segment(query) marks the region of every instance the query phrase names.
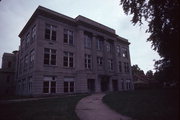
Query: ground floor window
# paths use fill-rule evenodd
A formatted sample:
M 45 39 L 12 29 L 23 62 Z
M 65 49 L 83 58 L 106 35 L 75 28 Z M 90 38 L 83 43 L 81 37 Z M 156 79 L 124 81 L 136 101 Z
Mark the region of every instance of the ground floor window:
M 126 80 L 126 86 L 127 90 L 131 89 L 131 85 L 130 80 Z
M 64 78 L 64 93 L 68 93 L 71 92 L 69 93 L 74 92 L 74 78 Z
M 54 76 L 46 76 L 44 77 L 43 86 L 43 93 L 56 93 L 56 77 Z

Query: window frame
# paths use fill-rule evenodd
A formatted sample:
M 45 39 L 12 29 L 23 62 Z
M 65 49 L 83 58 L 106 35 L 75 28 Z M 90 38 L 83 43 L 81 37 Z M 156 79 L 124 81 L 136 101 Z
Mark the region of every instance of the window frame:
M 72 46 L 74 45 L 74 32 L 72 30 L 69 30 L 69 29 L 64 29 L 64 38 L 63 38 L 63 42 L 64 44 L 67 44 Z M 65 42 L 65 39 L 67 42 Z M 65 36 L 67 36 L 65 37 Z M 66 37 L 68 37 L 66 38 Z
M 92 55 L 86 54 L 85 55 L 85 69 L 92 69 Z
M 88 49 L 91 49 L 92 47 L 92 40 L 93 38 L 91 34 L 90 33 L 86 33 L 85 31 L 84 36 L 84 47 Z
M 56 49 L 51 49 L 51 48 L 44 48 L 44 65 L 52 65 L 52 66 L 56 66 L 57 63 L 56 62 L 58 61 L 56 59 L 57 59 L 57 54 L 56 53 L 57 53 L 57 50 Z M 48 64 L 45 63 L 45 59 L 48 59 Z M 52 64 L 52 60 L 54 60 L 55 61 L 55 64 Z M 45 55 L 46 55 L 46 57 L 48 56 L 48 58 L 45 58 Z M 54 59 L 52 58 L 53 56 L 55 57 Z M 46 50 L 48 50 L 48 52 Z M 54 51 L 54 52 L 53 52 Z
M 45 24 L 45 36 L 44 36 L 46 40 L 55 41 L 57 40 L 57 26 L 49 24 Z M 53 35 L 54 33 L 55 35 L 56 36 Z M 56 39 L 53 38 L 54 36 L 55 38 Z M 50 33 L 47 33 L 48 32 Z M 47 37 L 48 36 L 50 37 Z
M 43 94 L 55 94 L 57 91 L 57 78 L 56 80 L 57 76 L 44 76 L 43 85 L 43 90 L 42 88 L 43 92 L 42 90 Z M 44 84 L 45 82 L 48 83 L 48 86 L 45 87 Z M 55 86 L 52 87 L 52 83 L 55 83 Z M 45 90 L 46 89 L 49 91 L 45 92 Z M 56 91 L 51 90 L 53 89 Z M 52 93 L 52 91 L 53 91 L 53 92 Z
M 74 53 L 70 52 L 64 51 L 63 62 L 63 66 L 67 68 L 74 68 Z M 65 61 L 65 57 L 67 60 L 68 61 Z M 66 62 L 67 66 L 65 64 Z M 71 64 L 72 64 L 72 65 L 71 66 Z

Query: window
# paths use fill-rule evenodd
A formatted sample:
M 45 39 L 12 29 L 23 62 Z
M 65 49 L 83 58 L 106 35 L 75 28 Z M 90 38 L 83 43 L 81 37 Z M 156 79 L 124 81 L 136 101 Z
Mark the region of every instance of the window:
M 29 32 L 26 36 L 26 46 L 29 46 L 30 44 L 30 34 Z
M 97 63 L 98 65 L 102 65 L 103 63 L 103 57 L 97 57 Z
M 56 93 L 56 76 L 44 76 L 43 87 L 43 93 Z
M 122 72 L 122 65 L 120 60 L 119 63 L 119 72 Z
M 130 80 L 126 80 L 126 88 L 127 90 L 131 89 L 131 85 Z
M 84 44 L 85 48 L 91 48 L 92 46 L 92 35 L 90 33 L 86 33 L 85 31 L 84 36 Z
M 69 52 L 64 52 L 64 54 L 63 63 L 64 67 L 68 67 L 72 68 L 73 66 L 73 53 Z
M 112 52 L 112 43 L 111 42 L 107 42 L 106 46 L 107 50 L 107 52 Z
M 129 73 L 130 72 L 129 68 L 129 64 L 125 62 L 124 63 L 124 69 L 125 73 Z
M 47 48 L 45 48 L 44 51 L 44 64 L 49 65 L 56 65 L 56 50 Z
M 87 69 L 91 69 L 92 67 L 92 59 L 91 55 L 85 54 L 85 68 Z
M 31 93 L 32 91 L 32 76 L 29 76 L 28 79 L 28 92 Z
M 70 91 L 70 93 L 74 92 L 74 78 L 69 77 L 65 77 L 67 78 L 64 78 L 64 91 L 65 93 L 69 93 Z
M 34 63 L 35 55 L 35 51 L 33 49 L 30 53 L 30 68 L 33 67 Z
M 108 59 L 109 69 L 111 72 L 113 69 L 113 60 L 112 59 Z
M 36 38 L 36 25 L 34 25 L 32 29 L 32 37 L 31 42 L 33 42 Z
M 64 30 L 64 43 L 66 44 L 73 45 L 74 44 L 73 35 L 73 31 L 65 29 Z
M 56 41 L 56 26 L 50 25 L 51 24 L 46 24 L 45 31 L 45 39 L 52 40 L 52 41 Z
M 25 49 L 25 43 L 26 45 L 25 40 L 26 39 L 21 39 L 21 53 L 23 53 Z
M 49 81 L 44 81 L 43 84 L 43 93 L 49 93 Z
M 23 67 L 24 63 L 23 62 L 23 58 L 21 58 L 20 61 L 20 66 L 19 71 L 20 69 L 20 75 L 23 71 Z
M 122 55 L 120 53 L 120 46 L 118 45 L 116 46 L 117 56 L 118 56 Z
M 101 37 L 97 37 L 96 40 L 96 49 L 102 51 L 103 49 L 103 39 Z
M 122 51 L 122 57 L 124 58 L 128 58 L 128 54 L 127 49 L 123 48 Z
M 8 61 L 8 68 L 11 68 L 12 64 L 12 62 L 10 61 Z
M 24 61 L 24 71 L 26 71 L 28 67 L 28 55 L 26 55 Z
M 10 81 L 10 76 L 8 75 L 6 79 L 6 82 L 9 83 Z

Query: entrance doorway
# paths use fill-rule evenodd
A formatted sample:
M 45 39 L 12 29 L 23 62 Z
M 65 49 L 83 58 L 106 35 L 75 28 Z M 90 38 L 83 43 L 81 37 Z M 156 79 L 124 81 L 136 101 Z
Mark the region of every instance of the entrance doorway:
M 88 79 L 87 82 L 88 83 L 87 86 L 88 84 L 87 88 L 88 86 L 88 91 L 91 92 L 95 92 L 95 79 Z
M 104 92 L 109 90 L 109 77 L 107 76 L 103 76 L 101 79 L 101 91 Z
M 118 91 L 118 81 L 114 79 L 113 81 L 112 79 L 112 83 L 113 91 Z

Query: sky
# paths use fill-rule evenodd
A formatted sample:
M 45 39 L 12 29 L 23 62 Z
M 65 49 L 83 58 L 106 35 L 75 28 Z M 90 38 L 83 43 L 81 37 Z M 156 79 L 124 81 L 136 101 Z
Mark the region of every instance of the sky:
M 3 52 L 11 53 L 13 51 L 18 49 L 20 43 L 20 39 L 18 36 L 21 31 L 30 18 L 33 13 L 39 5 L 55 11 L 70 17 L 74 18 L 79 15 L 84 16 L 93 20 L 116 30 L 116 34 L 122 37 L 127 39 L 131 43 L 130 45 L 131 65 L 137 64 L 145 73 L 149 70 L 154 70 L 154 60 L 160 59 L 158 53 L 151 49 L 151 43 L 146 41 L 150 34 L 144 32 L 147 28 L 147 24 L 145 22 L 141 27 L 137 25 L 133 26 L 133 25 L 130 21 L 132 16 L 125 15 L 120 4 L 119 0 L 1 0 L 0 5 L 0 64 L 1 66 Z

